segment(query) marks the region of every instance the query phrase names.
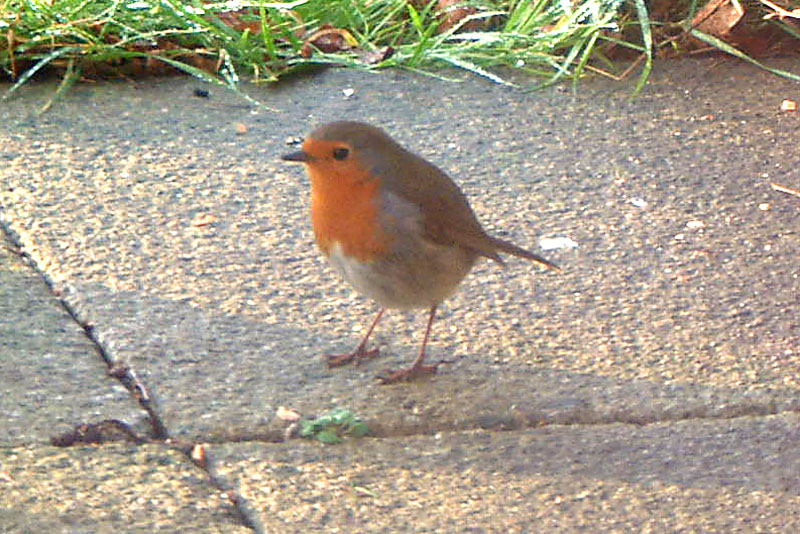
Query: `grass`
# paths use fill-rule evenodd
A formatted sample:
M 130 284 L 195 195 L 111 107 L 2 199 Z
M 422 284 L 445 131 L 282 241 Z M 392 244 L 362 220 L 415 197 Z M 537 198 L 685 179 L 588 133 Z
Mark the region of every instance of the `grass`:
M 448 28 L 442 27 L 442 15 L 433 2 L 426 3 L 403 0 L 299 0 L 292 2 L 253 1 L 209 3 L 167 0 L 0 0 L 0 68 L 19 85 L 45 67 L 69 71 L 72 78 L 83 75 L 160 73 L 167 65 L 212 82 L 233 86 L 243 75 L 256 82 L 270 81 L 312 65 L 340 65 L 364 69 L 395 67 L 435 73 L 442 64 L 457 67 L 500 83 L 511 84 L 494 70 L 498 67 L 507 67 L 542 77 L 548 83 L 566 76 L 578 79 L 590 58 L 600 53 L 597 46 L 607 32 L 615 32 L 622 0 L 591 0 L 575 3 L 564 0 L 467 1 L 469 15 Z M 329 34 L 316 37 L 320 29 Z
M 650 72 L 655 46 L 646 0 L 465 0 L 459 5 L 461 18 L 447 19 L 458 12 L 438 8 L 437 0 L 298 0 L 290 2 L 242 1 L 215 2 L 166 0 L 0 0 L 0 71 L 14 83 L 6 97 L 42 69 L 59 71 L 63 76 L 59 94 L 81 77 L 157 75 L 177 69 L 206 81 L 234 88 L 241 78 L 264 83 L 315 65 L 333 65 L 370 70 L 393 66 L 443 77 L 441 66 L 455 67 L 504 85 L 512 85 L 509 69 L 535 76 L 531 89 L 567 78 L 576 82 L 589 70 L 614 76 L 619 74 L 607 51 L 627 49 L 635 64 L 642 65 L 636 90 L 640 89 Z M 731 47 L 684 24 L 683 29 L 731 54 Z M 690 1 L 686 17 L 696 9 L 697 1 Z

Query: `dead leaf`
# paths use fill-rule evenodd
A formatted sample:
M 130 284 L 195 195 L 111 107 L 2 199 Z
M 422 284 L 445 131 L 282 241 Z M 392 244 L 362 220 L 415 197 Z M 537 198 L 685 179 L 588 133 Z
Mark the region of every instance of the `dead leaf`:
M 349 50 L 356 47 L 358 43 L 351 33 L 346 30 L 338 28 L 334 28 L 326 24 L 306 38 L 301 48 L 301 56 L 308 59 L 313 53 L 313 47 L 324 53 L 332 53 Z
M 692 26 L 697 29 L 703 32 L 719 38 L 723 37 L 730 33 L 731 29 L 739 22 L 744 15 L 744 10 L 739 3 L 731 0 L 711 0 L 701 9 L 696 14 L 692 21 Z
M 449 30 L 458 24 L 463 19 L 476 13 L 476 8 L 464 4 L 463 0 L 438 0 L 436 10 L 440 16 L 440 22 L 436 33 L 443 33 Z M 481 21 L 477 20 L 473 20 L 465 24 L 459 29 L 473 31 L 479 29 Z
M 363 64 L 371 65 L 379 63 L 391 57 L 395 51 L 391 46 L 385 46 L 376 50 L 366 51 L 361 54 L 361 60 Z
M 242 19 L 242 15 L 252 15 L 253 11 L 246 9 L 240 9 L 242 10 L 219 12 L 215 13 L 216 17 L 225 24 L 236 31 L 242 32 L 246 30 L 254 35 L 260 33 L 262 28 L 260 20 L 256 19 L 246 21 Z

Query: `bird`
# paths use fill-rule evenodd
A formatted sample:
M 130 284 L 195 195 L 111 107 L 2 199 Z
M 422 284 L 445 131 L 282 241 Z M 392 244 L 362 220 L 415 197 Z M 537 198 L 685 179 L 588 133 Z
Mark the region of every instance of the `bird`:
M 359 292 L 377 302 L 381 308 L 354 352 L 325 356 L 329 368 L 359 362 L 378 355 L 378 349 L 368 349 L 368 340 L 386 309 L 428 309 L 428 319 L 420 350 L 409 367 L 387 371 L 378 377 L 383 384 L 412 380 L 435 373 L 443 361 L 426 365 L 426 349 L 437 309 L 455 290 L 480 257 L 505 265 L 500 252 L 530 260 L 542 268 L 557 272 L 561 269 L 546 259 L 507 241 L 488 234 L 481 225 L 459 186 L 438 167 L 398 144 L 381 128 L 361 122 L 344 120 L 324 124 L 316 128 L 303 140 L 300 150 L 283 155 L 281 160 L 302 163 L 310 179 L 310 216 L 316 243 L 335 271 Z

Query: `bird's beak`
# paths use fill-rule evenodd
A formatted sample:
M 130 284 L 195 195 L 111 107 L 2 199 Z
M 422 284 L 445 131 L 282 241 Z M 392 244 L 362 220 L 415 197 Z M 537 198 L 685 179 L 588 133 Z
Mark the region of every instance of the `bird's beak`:
M 299 151 L 283 155 L 281 159 L 285 161 L 299 162 L 303 162 L 303 163 L 311 161 L 313 158 L 308 154 L 301 150 Z

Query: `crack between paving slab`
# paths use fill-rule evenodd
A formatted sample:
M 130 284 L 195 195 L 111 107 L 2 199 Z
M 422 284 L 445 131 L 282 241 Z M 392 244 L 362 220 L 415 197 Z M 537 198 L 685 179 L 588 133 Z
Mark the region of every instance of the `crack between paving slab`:
M 205 472 L 211 485 L 223 494 L 231 504 L 240 523 L 257 534 L 265 534 L 265 530 L 258 517 L 258 513 L 252 508 L 247 500 L 223 477 L 219 475 L 216 469 L 216 464 L 207 447 L 201 443 L 196 443 L 191 445 L 177 446 L 194 464 Z
M 5 247 L 39 275 L 51 293 L 75 323 L 79 325 L 97 353 L 107 366 L 109 375 L 115 378 L 128 390 L 148 416 L 151 428 L 151 438 L 147 439 L 137 435 L 127 423 L 117 420 L 108 420 L 90 424 L 86 423 L 79 425 L 71 431 L 50 439 L 53 445 L 63 447 L 92 443 L 99 444 L 116 441 L 130 441 L 137 444 L 150 443 L 162 443 L 182 453 L 196 466 L 205 472 L 212 487 L 226 496 L 239 523 L 257 534 L 266 533 L 256 513 L 242 496 L 216 472 L 204 446 L 200 444 L 187 445 L 169 439 L 168 431 L 163 421 L 154 408 L 151 397 L 133 369 L 123 364 L 114 363 L 94 334 L 92 325 L 82 322 L 73 308 L 63 299 L 48 276 L 39 268 L 37 263 L 23 248 L 13 232 L 4 221 L 0 219 L 0 245 Z
M 114 363 L 94 334 L 92 325 L 82 322 L 73 308 L 63 299 L 51 280 L 44 271 L 40 269 L 35 259 L 26 252 L 16 234 L 9 227 L 6 221 L 0 219 L 0 231 L 3 235 L 2 244 L 11 252 L 21 258 L 24 263 L 38 274 L 45 284 L 50 292 L 72 319 L 80 327 L 98 355 L 102 358 L 108 369 L 108 374 L 116 379 L 128 390 L 148 416 L 153 438 L 159 440 L 167 440 L 168 432 L 160 416 L 156 411 L 149 393 L 133 369 L 127 366 Z
M 477 431 L 504 432 L 537 429 L 553 426 L 578 427 L 587 427 L 620 424 L 646 427 L 654 424 L 699 421 L 721 421 L 747 417 L 762 417 L 787 414 L 797 414 L 800 410 L 796 406 L 780 407 L 773 403 L 759 405 L 740 405 L 728 410 L 709 413 L 700 410 L 669 414 L 663 417 L 641 416 L 635 414 L 587 415 L 572 415 L 548 417 L 537 414 L 507 414 L 464 421 L 439 421 L 436 426 L 425 423 L 411 423 L 383 422 L 373 419 L 366 419 L 365 422 L 369 428 L 368 437 L 381 439 L 417 436 L 431 436 L 441 432 L 464 432 Z M 209 444 L 242 443 L 253 442 L 268 444 L 288 442 L 299 438 L 298 423 L 277 423 L 267 429 L 253 432 L 233 432 L 225 435 L 205 436 L 202 441 Z
M 495 431 L 515 431 L 553 426 L 573 426 L 577 427 L 620 424 L 640 426 L 687 421 L 719 421 L 747 417 L 763 417 L 775 415 L 799 413 L 800 409 L 792 403 L 779 404 L 775 402 L 766 402 L 761 404 L 739 404 L 719 409 L 694 408 L 685 410 L 667 411 L 651 415 L 619 410 L 606 414 L 588 410 L 580 412 L 551 415 L 534 412 L 525 413 L 518 412 L 484 416 L 464 421 L 450 421 L 434 426 L 424 423 L 398 424 L 394 422 L 383 423 L 379 421 L 367 420 L 370 437 L 396 437 L 418 435 L 429 435 L 439 432 L 460 432 L 476 430 Z
M 61 305 L 70 316 L 82 329 L 85 335 L 93 345 L 95 350 L 105 363 L 108 369 L 109 376 L 117 379 L 130 393 L 137 401 L 141 409 L 146 412 L 151 428 L 153 438 L 157 440 L 166 440 L 169 436 L 166 426 L 154 407 L 152 398 L 144 384 L 140 381 L 136 372 L 128 365 L 113 362 L 103 346 L 94 334 L 94 327 L 81 321 L 71 306 L 56 292 L 48 281 L 51 291 L 58 299 Z

